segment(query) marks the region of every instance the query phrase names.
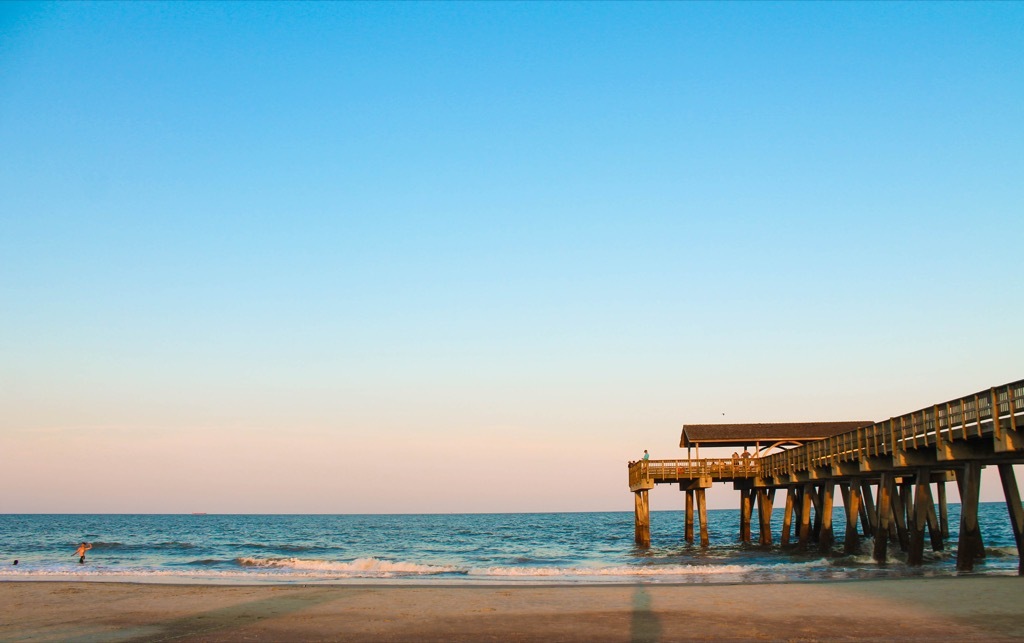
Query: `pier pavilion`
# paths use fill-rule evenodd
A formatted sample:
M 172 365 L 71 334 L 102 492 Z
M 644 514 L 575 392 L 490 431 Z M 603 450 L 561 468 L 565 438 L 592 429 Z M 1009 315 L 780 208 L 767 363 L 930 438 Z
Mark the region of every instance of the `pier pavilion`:
M 680 445 L 687 450 L 687 457 L 674 460 L 644 460 L 628 463 L 629 486 L 635 497 L 635 536 L 638 546 L 650 546 L 649 491 L 657 484 L 677 484 L 686 494 L 685 539 L 694 542 L 694 504 L 699 518 L 701 546 L 708 546 L 705 492 L 715 482 L 731 483 L 740 493 L 740 540 L 751 542 L 751 520 L 756 500 L 760 545 L 772 545 L 771 518 L 777 491 L 786 492 L 780 545 L 789 545 L 794 524 L 799 548 L 816 542 L 823 552 L 830 552 L 834 541 L 832 514 L 835 489 L 840 489 L 846 516 L 844 551 L 857 552 L 861 534 L 874 537 L 873 558 L 885 563 L 890 540 L 906 552 L 909 565 L 922 564 L 926 530 L 933 550 L 942 550 L 949 533 L 946 505 L 946 482 L 956 482 L 962 501 L 956 568 L 967 571 L 985 554 L 978 514 L 981 469 L 990 464 L 998 467 L 1020 561 L 1024 561 L 1024 514 L 1012 464 L 1024 464 L 1024 379 L 878 422 L 869 421 L 769 424 L 684 425 Z M 700 446 L 755 448 L 751 457 L 700 458 Z

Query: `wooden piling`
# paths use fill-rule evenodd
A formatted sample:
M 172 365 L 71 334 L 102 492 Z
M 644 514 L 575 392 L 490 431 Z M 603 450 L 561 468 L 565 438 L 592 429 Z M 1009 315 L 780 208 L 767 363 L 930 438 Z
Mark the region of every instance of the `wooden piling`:
M 910 532 L 912 526 L 914 510 L 913 501 L 913 495 L 914 483 L 908 476 L 904 476 L 900 485 L 900 504 L 902 505 L 904 521 L 907 531 L 907 537 L 909 542 Z
M 802 548 L 806 547 L 810 539 L 811 533 L 811 521 L 810 523 L 812 501 L 813 485 L 809 483 L 804 485 L 801 495 L 800 516 L 798 546 Z
M 907 563 L 912 566 L 921 565 L 923 561 L 925 530 L 927 519 L 927 508 L 926 504 L 929 500 L 930 471 L 926 469 L 919 469 L 917 473 L 914 487 L 912 491 L 912 509 L 909 513 L 910 518 L 908 525 L 910 532 L 910 537 Z
M 751 539 L 751 522 L 753 489 L 741 489 L 740 492 L 741 497 L 740 502 L 740 532 L 739 536 L 742 543 L 750 543 Z
M 1021 499 L 1012 464 L 998 464 L 1000 477 L 1009 514 L 1010 521 L 1017 548 L 1019 560 L 1018 571 L 1019 575 L 1024 575 L 1024 508 L 1022 508 Z
M 865 514 L 866 520 L 863 521 L 863 532 L 865 536 L 873 536 L 877 529 L 876 520 L 878 516 L 875 504 L 871 484 L 866 481 L 861 484 L 863 505 L 865 509 Z
M 975 544 L 975 558 L 985 558 L 984 547 L 984 542 L 983 535 L 979 528 L 976 534 L 977 541 Z M 963 515 L 963 510 L 964 484 L 965 476 L 958 472 L 955 471 L 955 479 L 958 489 L 958 493 L 961 498 L 961 520 Z M 980 489 L 980 473 L 979 475 L 979 491 Z M 978 466 L 982 466 L 979 462 Z
M 860 500 L 860 493 L 858 488 L 858 484 L 855 482 L 850 484 L 842 484 L 844 508 L 846 513 L 846 529 L 844 539 L 844 553 L 851 555 L 859 552 L 860 540 L 860 535 L 858 531 L 858 517 L 862 509 L 863 504 Z
M 793 518 L 792 522 L 793 526 L 793 539 L 798 541 L 800 528 L 804 494 L 804 489 L 802 485 L 800 486 L 794 487 L 794 495 Z
M 821 500 L 820 520 L 815 522 L 820 522 L 818 536 L 819 550 L 825 553 L 830 552 L 834 539 L 832 522 L 832 518 L 834 495 L 834 480 L 829 479 L 822 483 L 820 496 Z
M 946 492 L 946 484 L 943 480 L 937 483 L 937 491 L 939 507 L 939 519 L 942 538 L 949 539 L 949 527 L 948 512 Z
M 684 534 L 686 542 L 692 544 L 694 541 L 694 490 L 687 490 L 685 493 L 685 532 Z
M 709 538 L 707 521 L 706 498 L 704 487 L 696 489 L 696 497 L 698 508 L 700 523 L 700 539 L 701 547 L 706 548 L 709 546 Z
M 771 530 L 771 523 L 775 490 L 757 489 L 757 506 L 759 521 L 759 544 L 763 546 L 771 546 L 773 541 Z
M 895 525 L 898 542 L 902 552 L 906 552 L 909 547 L 909 537 L 906 519 L 906 505 L 910 503 L 904 502 L 904 498 L 908 496 L 908 491 L 905 484 L 901 484 L 896 492 L 892 493 L 891 497 L 893 521 Z
M 927 521 L 927 526 L 933 551 L 940 551 L 944 550 L 944 543 L 941 529 L 936 514 L 934 499 L 931 494 L 930 483 L 925 488 L 926 497 Z
M 786 493 L 786 499 L 784 512 L 781 539 L 780 543 L 783 547 L 788 546 L 790 541 L 791 527 L 794 510 L 795 488 L 787 488 Z
M 647 489 L 634 492 L 635 500 L 635 541 L 638 546 L 643 547 L 650 547 L 650 526 L 648 493 Z
M 821 493 L 819 493 L 819 487 L 811 485 L 810 495 L 814 514 L 814 518 L 810 534 L 811 540 L 817 542 L 822 529 L 823 509 L 823 502 Z
M 894 489 L 894 479 L 892 473 L 882 473 L 878 488 L 878 500 L 876 504 L 876 514 L 874 539 L 873 558 L 876 562 L 884 564 L 887 558 L 888 533 L 892 512 L 892 506 L 891 501 Z
M 873 535 L 873 530 L 871 526 L 871 520 L 869 511 L 867 507 L 867 501 L 868 497 L 866 495 L 862 495 L 859 510 L 860 516 L 861 532 L 864 536 L 869 537 Z
M 957 478 L 958 484 L 961 488 L 961 515 L 958 550 L 957 555 L 957 571 L 969 571 L 973 570 L 975 559 L 984 557 L 984 547 L 980 532 L 980 527 L 978 521 L 978 510 L 980 490 L 981 465 L 976 461 L 968 461 L 962 470 L 957 470 Z

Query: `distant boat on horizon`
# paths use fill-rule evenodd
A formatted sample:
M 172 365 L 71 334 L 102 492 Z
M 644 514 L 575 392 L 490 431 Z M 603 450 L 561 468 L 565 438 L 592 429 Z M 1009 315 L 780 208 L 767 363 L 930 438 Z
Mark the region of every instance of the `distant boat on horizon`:
M 196 516 L 204 516 L 208 514 L 205 512 L 192 512 L 191 515 Z

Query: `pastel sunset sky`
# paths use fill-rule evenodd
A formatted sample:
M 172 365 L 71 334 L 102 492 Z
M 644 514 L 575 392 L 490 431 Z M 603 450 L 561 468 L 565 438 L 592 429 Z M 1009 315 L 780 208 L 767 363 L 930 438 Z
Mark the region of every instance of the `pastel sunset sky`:
M 0 512 L 460 512 L 632 510 L 625 465 L 648 448 L 654 458 L 676 458 L 682 423 L 883 419 L 1023 377 L 1024 99 L 1024 3 L 160 3 L 0 3 Z M 652 509 L 681 508 L 679 491 L 657 489 Z M 725 486 L 710 495 L 711 506 L 735 507 L 735 493 Z M 1001 499 L 997 478 L 985 477 L 982 499 Z

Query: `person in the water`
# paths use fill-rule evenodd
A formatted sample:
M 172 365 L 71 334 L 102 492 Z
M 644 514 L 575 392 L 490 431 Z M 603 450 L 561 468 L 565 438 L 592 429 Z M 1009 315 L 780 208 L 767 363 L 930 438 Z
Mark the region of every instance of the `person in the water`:
M 82 542 L 76 551 L 75 555 L 80 557 L 79 563 L 84 565 L 85 557 L 85 552 L 93 547 L 90 543 Z

